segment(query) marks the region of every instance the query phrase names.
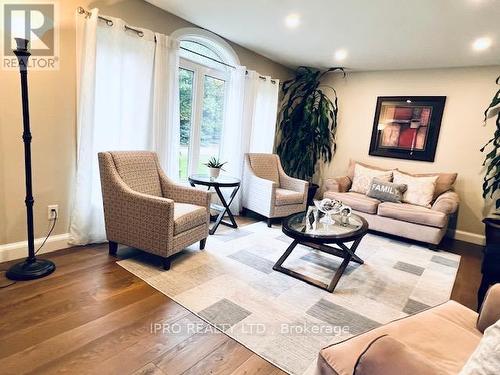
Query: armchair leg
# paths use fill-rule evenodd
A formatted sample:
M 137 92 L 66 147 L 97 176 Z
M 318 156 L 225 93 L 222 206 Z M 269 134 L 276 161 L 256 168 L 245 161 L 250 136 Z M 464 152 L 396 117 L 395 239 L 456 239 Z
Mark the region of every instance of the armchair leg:
M 272 226 L 272 220 L 271 218 L 267 218 L 267 224 L 268 228 L 271 228 Z
M 169 270 L 171 266 L 171 260 L 168 256 L 167 258 L 163 258 L 162 261 L 162 266 L 164 270 Z
M 116 242 L 110 241 L 109 242 L 109 255 L 114 256 L 116 256 L 118 247 L 118 244 Z
M 207 239 L 208 238 L 205 238 L 201 240 L 200 243 L 200 250 L 204 250 L 205 248 L 206 243 Z

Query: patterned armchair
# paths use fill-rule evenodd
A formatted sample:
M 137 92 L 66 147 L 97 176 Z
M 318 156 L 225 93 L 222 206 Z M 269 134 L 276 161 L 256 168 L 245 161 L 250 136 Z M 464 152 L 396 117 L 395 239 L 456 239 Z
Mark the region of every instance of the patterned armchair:
M 243 189 L 242 204 L 244 210 L 247 209 L 258 213 L 266 217 L 268 227 L 271 227 L 271 218 L 284 217 L 298 212 L 305 211 L 307 204 L 308 182 L 289 177 L 283 170 L 279 157 L 273 154 L 246 154 L 245 158 L 242 189 Z
M 205 191 L 174 184 L 161 170 L 156 153 L 144 151 L 133 151 L 131 152 L 102 152 L 98 154 L 107 238 L 109 242 L 109 251 L 111 255 L 116 255 L 118 244 L 124 244 L 162 257 L 164 270 L 170 269 L 170 257 L 193 243 L 200 241 L 200 249 L 204 248 L 208 234 L 210 194 Z

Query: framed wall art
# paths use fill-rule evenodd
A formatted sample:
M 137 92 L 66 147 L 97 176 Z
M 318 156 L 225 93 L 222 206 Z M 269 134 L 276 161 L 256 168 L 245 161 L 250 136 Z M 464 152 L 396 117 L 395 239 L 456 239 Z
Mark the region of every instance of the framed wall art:
M 411 96 L 407 97 L 378 97 L 374 120 L 369 155 L 395 158 L 433 162 L 435 155 L 446 97 L 442 96 Z

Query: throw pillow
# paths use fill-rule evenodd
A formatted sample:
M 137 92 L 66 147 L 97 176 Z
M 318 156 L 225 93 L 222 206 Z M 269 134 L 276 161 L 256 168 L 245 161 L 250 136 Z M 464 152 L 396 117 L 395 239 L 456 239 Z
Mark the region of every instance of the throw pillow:
M 402 374 L 421 375 L 433 375 L 444 374 L 439 368 L 428 359 L 401 342 L 391 337 L 384 335 L 372 341 L 358 359 L 355 366 L 354 375 L 398 375 Z
M 485 332 L 477 347 L 460 372 L 459 375 L 483 375 L 498 374 L 500 367 L 500 320 L 485 330 Z
M 434 200 L 440 195 L 448 191 L 453 189 L 453 186 L 457 178 L 457 173 L 429 173 L 419 174 L 409 173 L 405 171 L 400 171 L 405 174 L 416 177 L 431 177 L 438 176 L 436 183 L 434 194 Z
M 425 207 L 430 207 L 433 200 L 435 187 L 438 176 L 424 177 L 416 177 L 405 174 L 395 170 L 393 172 L 394 178 L 393 182 L 397 184 L 403 184 L 407 185 L 407 189 L 403 195 L 402 203 L 403 202 Z
M 352 185 L 350 191 L 359 193 L 363 194 L 367 194 L 372 179 L 377 178 L 381 180 L 389 183 L 392 179 L 393 171 L 384 171 L 368 168 L 358 164 L 355 165 L 353 180 Z
M 373 178 L 371 182 L 369 190 L 366 196 L 373 198 L 383 201 L 388 202 L 401 203 L 403 194 L 407 189 L 407 185 L 403 184 L 398 184 L 384 181 L 377 178 Z

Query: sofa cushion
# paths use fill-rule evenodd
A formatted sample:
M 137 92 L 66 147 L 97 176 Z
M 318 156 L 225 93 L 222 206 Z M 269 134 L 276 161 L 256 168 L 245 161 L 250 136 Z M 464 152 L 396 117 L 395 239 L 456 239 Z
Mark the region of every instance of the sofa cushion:
M 407 186 L 403 184 L 402 185 L 384 181 L 377 178 L 373 178 L 370 184 L 369 192 L 367 192 L 367 196 L 373 198 L 381 200 L 379 201 L 388 202 L 401 203 L 403 195 L 407 188 Z
M 248 154 L 248 156 L 252 170 L 258 177 L 272 181 L 279 184 L 279 175 L 277 159 L 276 155 L 272 154 L 256 153 L 251 153 L 253 154 Z
M 357 359 L 374 339 L 383 335 L 388 335 L 399 341 L 422 356 L 427 358 L 445 374 L 457 374 L 477 346 L 482 336 L 475 326 L 478 314 L 453 300 L 446 303 L 405 318 L 397 320 L 341 342 L 327 347 L 321 350 L 319 362 L 321 366 L 322 374 L 334 375 L 341 374 L 353 374 Z
M 356 164 L 358 164 L 364 167 L 380 171 L 391 171 L 391 169 L 388 169 L 382 168 L 365 163 L 357 161 L 350 159 L 347 172 L 347 176 L 351 179 L 352 182 L 354 176 L 354 172 Z
M 390 182 L 392 179 L 392 171 L 382 171 L 365 167 L 357 163 L 354 170 L 354 176 L 352 181 L 352 185 L 350 191 L 365 194 L 368 192 L 371 182 L 373 178 L 377 178 L 383 181 Z
M 483 303 L 481 307 L 477 324 L 477 328 L 482 332 L 490 326 L 500 319 L 500 282 L 491 286 L 488 290 L 485 296 Z
M 276 194 L 275 205 L 279 206 L 286 205 L 295 204 L 299 204 L 303 203 L 304 199 L 304 193 L 280 188 L 276 188 Z
M 377 213 L 378 215 L 412 223 L 442 228 L 446 226 L 448 221 L 448 217 L 445 213 L 427 208 L 405 203 L 400 203 L 384 202 L 379 204 Z
M 329 191 L 324 193 L 324 197 L 327 198 L 339 200 L 343 202 L 344 204 L 349 206 L 353 209 L 359 211 L 372 214 L 376 214 L 378 205 L 381 203 L 379 200 L 372 198 L 366 196 L 366 195 L 354 192 L 350 192 L 342 193 Z
M 485 330 L 484 335 L 476 349 L 458 375 L 487 375 L 500 373 L 500 320 Z
M 203 224 L 207 223 L 207 211 L 205 207 L 184 203 L 180 203 L 174 202 L 174 235 L 176 235 Z
M 359 358 L 355 370 L 354 375 L 398 375 L 402 374 L 423 375 L 436 375 L 440 374 L 440 369 L 434 365 L 431 361 L 399 341 L 390 336 L 384 335 L 372 341 Z
M 394 183 L 407 185 L 407 189 L 403 195 L 403 202 L 426 207 L 430 207 L 433 200 L 437 176 L 423 177 L 416 177 L 402 173 L 396 170 L 394 173 Z
M 455 182 L 457 178 L 457 173 L 431 173 L 417 174 L 401 171 L 402 173 L 416 177 L 430 177 L 437 176 L 436 184 L 434 194 L 434 199 L 440 195 L 452 189 Z

